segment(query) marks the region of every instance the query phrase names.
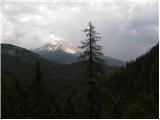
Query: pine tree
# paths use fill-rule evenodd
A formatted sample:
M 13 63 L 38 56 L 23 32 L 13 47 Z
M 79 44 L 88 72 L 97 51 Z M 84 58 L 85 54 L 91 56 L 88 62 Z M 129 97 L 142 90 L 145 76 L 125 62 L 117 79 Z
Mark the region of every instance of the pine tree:
M 95 27 L 93 26 L 91 22 L 89 22 L 88 27 L 83 30 L 86 34 L 87 39 L 83 41 L 81 41 L 82 45 L 82 46 L 78 47 L 83 51 L 80 56 L 80 59 L 86 61 L 87 63 L 87 67 L 88 67 L 87 71 L 89 74 L 90 78 L 90 82 L 94 82 L 95 80 L 94 76 L 95 78 L 101 71 L 97 68 L 103 67 L 101 66 L 103 62 L 102 55 L 103 57 L 102 48 L 102 47 L 96 43 L 102 38 L 100 37 L 99 37 L 97 32 L 95 31 Z M 99 65 L 100 67 L 98 67 Z M 98 69 L 95 69 L 96 68 Z
M 97 43 L 101 37 L 99 37 L 97 32 L 95 31 L 95 27 L 93 26 L 91 22 L 89 22 L 88 27 L 83 30 L 86 34 L 87 39 L 83 41 L 81 41 L 82 45 L 83 46 L 79 47 L 82 51 L 81 56 L 80 54 L 80 59 L 84 61 L 86 61 L 87 65 L 86 74 L 88 78 L 89 82 L 89 87 L 90 89 L 88 93 L 88 100 L 90 103 L 89 117 L 91 118 L 95 118 L 97 113 L 95 109 L 96 108 L 95 105 L 95 94 L 96 92 L 95 83 L 97 80 L 99 75 L 100 77 L 103 70 L 102 67 L 103 60 L 101 59 L 103 55 L 102 52 L 102 47 L 99 45 Z

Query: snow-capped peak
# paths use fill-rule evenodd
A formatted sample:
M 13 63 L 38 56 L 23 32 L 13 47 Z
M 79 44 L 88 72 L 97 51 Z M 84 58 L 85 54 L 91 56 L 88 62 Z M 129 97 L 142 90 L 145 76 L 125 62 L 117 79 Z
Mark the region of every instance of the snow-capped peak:
M 70 42 L 64 40 L 58 37 L 55 37 L 53 34 L 49 36 L 48 39 L 49 42 L 43 46 L 37 49 L 39 51 L 52 51 L 52 52 L 56 50 L 63 50 L 65 52 L 73 54 L 77 52 L 76 51 L 75 49 Z

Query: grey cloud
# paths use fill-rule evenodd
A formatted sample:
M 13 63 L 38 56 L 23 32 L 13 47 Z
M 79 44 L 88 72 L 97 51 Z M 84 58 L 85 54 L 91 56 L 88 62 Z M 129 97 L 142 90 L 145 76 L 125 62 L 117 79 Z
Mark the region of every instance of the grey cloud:
M 50 33 L 55 34 L 54 35 L 69 41 L 75 46 L 79 46 L 81 40 L 83 40 L 85 36 L 81 31 L 87 24 L 88 21 L 92 21 L 95 26 L 102 37 L 100 44 L 103 46 L 103 50 L 105 54 L 110 56 L 124 60 L 129 60 L 134 59 L 138 56 L 145 53 L 148 49 L 158 42 L 158 7 L 157 2 L 152 2 L 148 5 L 140 5 L 137 3 L 128 3 L 128 5 L 119 5 L 119 3 L 114 0 L 113 5 L 101 2 L 93 3 L 95 2 L 86 2 L 76 3 L 68 1 L 69 2 L 46 3 L 38 3 L 34 4 L 25 2 L 20 4 L 21 3 L 6 3 L 5 14 L 5 23 L 3 23 L 5 27 L 3 38 L 3 42 L 7 42 L 19 45 L 26 48 L 33 48 L 41 46 L 44 42 L 43 39 L 47 38 Z

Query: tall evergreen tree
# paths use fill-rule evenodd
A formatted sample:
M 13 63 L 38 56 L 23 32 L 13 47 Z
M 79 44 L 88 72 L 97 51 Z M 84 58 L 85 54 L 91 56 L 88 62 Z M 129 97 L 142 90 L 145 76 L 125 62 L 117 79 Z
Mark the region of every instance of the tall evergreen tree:
M 95 31 L 95 27 L 93 26 L 91 22 L 89 22 L 88 27 L 83 30 L 86 34 L 87 39 L 86 39 L 83 41 L 81 41 L 82 45 L 83 46 L 79 47 L 82 51 L 81 56 L 80 54 L 80 59 L 86 61 L 87 63 L 87 67 L 86 71 L 89 81 L 89 87 L 90 89 L 88 93 L 88 100 L 90 103 L 89 117 L 91 118 L 95 118 L 96 117 L 95 102 L 95 91 L 96 93 L 95 84 L 96 80 L 97 82 L 97 77 L 101 75 L 101 65 L 103 62 L 103 60 L 101 59 L 103 55 L 102 52 L 102 47 L 99 45 L 97 43 L 101 37 L 99 37 L 97 32 Z
M 82 46 L 78 47 L 83 51 L 80 56 L 80 59 L 86 61 L 87 61 L 87 67 L 88 67 L 87 71 L 89 74 L 90 78 L 90 82 L 94 82 L 95 80 L 94 76 L 95 78 L 100 72 L 100 70 L 99 69 L 95 69 L 102 65 L 103 61 L 102 57 L 103 55 L 102 51 L 102 47 L 96 43 L 102 38 L 100 37 L 99 37 L 97 32 L 95 31 L 95 27 L 93 26 L 91 22 L 89 22 L 88 25 L 89 26 L 82 31 L 86 33 L 87 40 L 86 38 L 84 41 L 81 41 L 82 45 Z

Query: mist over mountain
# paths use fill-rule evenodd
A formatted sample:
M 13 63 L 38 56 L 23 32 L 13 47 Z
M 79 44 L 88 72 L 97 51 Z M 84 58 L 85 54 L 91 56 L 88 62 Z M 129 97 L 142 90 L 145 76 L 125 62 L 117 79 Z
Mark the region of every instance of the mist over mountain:
M 2 41 L 8 43 L 14 44 L 28 49 L 40 47 L 45 42 L 48 37 L 52 36 L 52 38 L 68 40 L 75 46 L 79 46 L 79 41 L 83 40 L 84 36 L 80 32 L 85 25 L 86 25 L 86 21 L 92 20 L 95 25 L 102 38 L 101 43 L 104 53 L 109 53 L 106 55 L 119 59 L 128 61 L 137 57 L 145 53 L 147 49 L 153 46 L 158 43 L 158 29 L 159 25 L 158 18 L 158 0 L 143 0 L 140 3 L 139 0 L 134 0 L 134 2 L 121 0 L 122 1 L 112 0 L 96 0 L 94 3 L 94 0 L 82 0 L 82 2 L 73 2 L 69 0 L 61 2 L 50 0 L 45 1 L 47 4 L 38 4 L 45 0 L 36 0 L 37 2 L 36 7 L 31 0 L 22 0 L 20 1 L 25 1 L 24 4 L 19 5 L 20 0 L 17 0 L 12 4 L 6 2 L 4 9 L 6 21 L 3 23 L 5 27 L 4 35 Z M 108 4 L 112 6 L 107 7 Z M 48 3 L 46 1 L 50 1 Z M 12 1 L 8 0 L 6 1 Z
M 49 42 L 43 46 L 40 47 L 35 50 L 36 51 L 51 51 L 52 52 L 57 50 L 61 50 L 67 53 L 73 54 L 77 52 L 76 51 L 72 44 L 70 42 L 60 39 L 55 39 L 55 36 L 54 39 L 52 35 L 50 35 L 49 39 L 48 37 L 49 41 Z
M 63 64 L 69 64 L 74 62 L 79 61 L 79 58 L 78 58 L 80 54 L 80 52 L 74 48 L 71 44 L 71 43 L 61 40 L 52 40 L 52 41 L 36 49 L 33 49 L 32 51 L 39 54 L 40 56 L 45 58 L 51 61 L 52 61 Z M 107 65 L 112 66 L 117 66 L 119 67 L 125 65 L 125 62 L 108 56 L 103 56 L 103 58 L 102 58 L 105 62 Z
M 71 43 L 61 40 L 53 40 L 49 43 L 48 43 L 43 46 L 33 50 L 32 51 L 39 54 L 41 56 L 51 61 L 57 62 L 63 64 L 69 64 L 77 61 L 78 55 L 76 51 L 71 44 Z

